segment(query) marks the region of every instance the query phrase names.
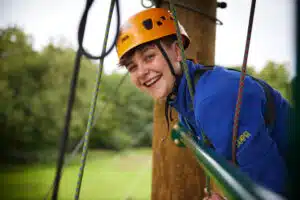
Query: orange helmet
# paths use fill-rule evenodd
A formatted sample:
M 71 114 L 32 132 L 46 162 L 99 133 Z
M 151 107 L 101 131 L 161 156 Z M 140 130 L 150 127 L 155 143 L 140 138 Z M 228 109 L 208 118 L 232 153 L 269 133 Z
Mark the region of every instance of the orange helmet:
M 119 59 L 126 53 L 132 49 L 144 43 L 158 39 L 166 36 L 176 34 L 176 28 L 174 23 L 174 19 L 170 11 L 163 8 L 152 8 L 140 12 L 129 18 L 120 28 L 119 36 L 116 45 L 117 52 Z M 184 48 L 187 48 L 190 42 L 190 40 L 187 34 L 182 25 L 178 22 L 180 30 L 183 40 L 183 44 Z

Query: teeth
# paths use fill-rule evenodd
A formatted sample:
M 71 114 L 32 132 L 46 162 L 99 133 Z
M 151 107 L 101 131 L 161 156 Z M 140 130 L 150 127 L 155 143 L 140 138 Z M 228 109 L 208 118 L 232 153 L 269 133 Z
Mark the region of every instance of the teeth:
M 145 84 L 147 85 L 148 86 L 155 82 L 157 79 L 153 79 Z
M 157 81 L 160 77 L 156 77 L 158 78 L 152 79 L 149 81 L 143 84 L 148 87 Z

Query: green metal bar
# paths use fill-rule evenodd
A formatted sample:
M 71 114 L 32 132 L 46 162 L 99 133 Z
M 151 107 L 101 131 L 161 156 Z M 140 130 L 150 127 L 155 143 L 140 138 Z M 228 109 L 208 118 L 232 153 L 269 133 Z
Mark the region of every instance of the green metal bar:
M 179 135 L 179 140 L 184 143 L 185 146 L 192 150 L 197 159 L 199 163 L 208 174 L 215 180 L 217 185 L 222 189 L 228 199 L 245 199 L 249 200 L 278 199 L 283 199 L 282 197 L 254 183 L 233 165 L 223 158 L 217 155 L 215 152 L 201 144 L 196 143 L 192 136 L 187 132 L 181 130 L 182 126 L 178 126 L 174 128 Z

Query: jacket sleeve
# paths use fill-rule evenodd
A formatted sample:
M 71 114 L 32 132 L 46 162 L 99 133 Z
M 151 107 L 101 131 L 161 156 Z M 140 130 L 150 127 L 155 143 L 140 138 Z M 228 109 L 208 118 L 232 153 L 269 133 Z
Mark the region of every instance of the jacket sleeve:
M 264 120 L 263 112 L 265 101 L 264 94 L 261 90 L 255 89 L 247 91 L 245 87 L 240 114 L 239 127 L 237 141 L 237 161 L 241 171 L 247 174 L 254 182 L 274 191 L 275 192 L 283 194 L 285 191 L 285 179 L 287 171 L 285 164 L 278 151 L 276 143 L 272 139 L 267 131 Z M 195 102 L 196 118 L 198 126 L 200 126 L 215 148 L 216 152 L 224 156 L 226 159 L 231 160 L 231 149 L 232 137 L 233 121 L 237 96 L 237 90 L 224 90 L 227 92 L 218 92 L 211 96 L 200 102 Z

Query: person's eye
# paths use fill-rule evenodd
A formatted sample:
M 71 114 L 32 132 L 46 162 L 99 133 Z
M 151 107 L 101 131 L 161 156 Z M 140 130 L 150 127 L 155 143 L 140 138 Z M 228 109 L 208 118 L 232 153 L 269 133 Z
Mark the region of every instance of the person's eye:
M 148 62 L 153 60 L 155 56 L 155 54 L 149 54 L 145 56 L 145 61 Z

